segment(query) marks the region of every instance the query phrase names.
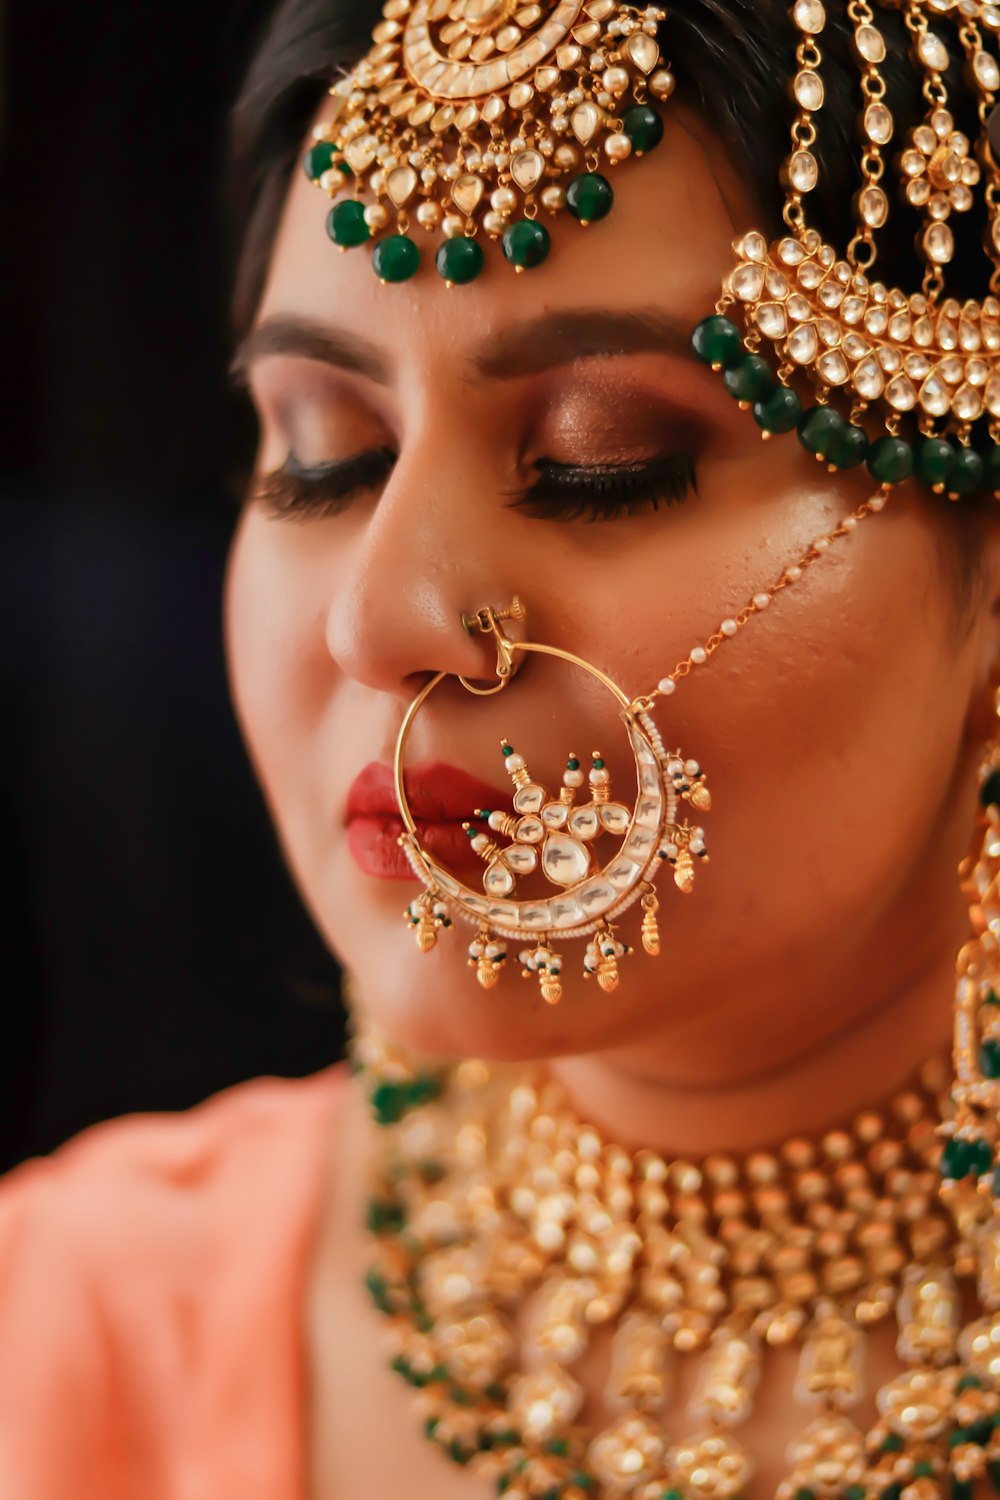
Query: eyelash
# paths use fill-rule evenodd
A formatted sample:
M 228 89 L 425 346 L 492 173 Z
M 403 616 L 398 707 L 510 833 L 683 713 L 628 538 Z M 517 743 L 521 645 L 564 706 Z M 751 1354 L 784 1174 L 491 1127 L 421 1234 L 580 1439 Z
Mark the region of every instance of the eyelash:
M 685 454 L 665 454 L 643 463 L 624 466 L 573 467 L 541 459 L 536 466 L 540 477 L 526 490 L 511 496 L 508 507 L 542 520 L 600 522 L 682 504 L 697 487 L 693 457 Z M 306 470 L 291 456 L 286 467 L 264 477 L 254 496 L 274 517 L 307 520 L 321 519 L 339 515 L 353 496 L 376 487 L 388 478 L 396 461 L 392 451 L 382 447 L 341 462 Z

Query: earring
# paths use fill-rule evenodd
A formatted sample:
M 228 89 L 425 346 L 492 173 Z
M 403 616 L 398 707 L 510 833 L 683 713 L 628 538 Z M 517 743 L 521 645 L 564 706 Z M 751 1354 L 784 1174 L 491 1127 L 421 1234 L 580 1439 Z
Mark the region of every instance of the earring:
M 948 1135 L 940 1161 L 945 1194 L 975 1215 L 975 1196 L 1000 1190 L 1000 1171 L 994 1166 L 1000 1106 L 1000 688 L 993 701 L 997 718 L 995 733 L 979 767 L 979 813 L 972 852 L 960 869 L 964 891 L 969 901 L 972 936 L 958 954 L 954 1011 L 954 1121 L 945 1127 Z M 996 1291 L 1000 1294 L 1000 1266 Z

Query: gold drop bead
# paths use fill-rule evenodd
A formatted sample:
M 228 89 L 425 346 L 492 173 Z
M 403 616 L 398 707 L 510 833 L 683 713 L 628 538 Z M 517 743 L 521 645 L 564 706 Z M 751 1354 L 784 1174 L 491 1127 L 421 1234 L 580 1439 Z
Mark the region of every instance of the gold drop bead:
M 853 1155 L 853 1144 L 849 1135 L 843 1131 L 831 1131 L 826 1134 L 821 1142 L 822 1150 L 829 1160 L 836 1162 L 842 1162 L 847 1160 Z
M 885 1134 L 885 1123 L 881 1116 L 874 1112 L 869 1111 L 859 1115 L 854 1124 L 854 1132 L 860 1142 L 871 1146 Z
M 440 226 L 443 216 L 443 212 L 439 204 L 431 200 L 426 200 L 417 207 L 416 218 L 419 225 L 427 231 L 432 231 Z
M 749 1181 L 757 1185 L 765 1185 L 778 1180 L 780 1173 L 778 1161 L 772 1155 L 762 1152 L 756 1152 L 749 1157 L 746 1164 L 746 1175 Z
M 616 164 L 628 158 L 632 152 L 632 144 L 628 136 L 623 133 L 617 133 L 607 138 L 604 145 L 605 152 L 611 162 Z
M 830 1188 L 830 1184 L 827 1178 L 821 1171 L 813 1169 L 802 1173 L 798 1176 L 795 1186 L 796 1195 L 801 1202 L 812 1204 L 820 1202 L 826 1199 Z
M 748 1198 L 743 1192 L 735 1190 L 727 1190 L 716 1193 L 712 1201 L 713 1212 L 721 1220 L 737 1220 L 747 1213 Z
M 739 1169 L 736 1163 L 729 1158 L 721 1156 L 712 1156 L 705 1161 L 703 1170 L 707 1181 L 715 1187 L 724 1189 L 735 1187 L 739 1179 Z
M 661 100 L 666 100 L 674 93 L 676 82 L 674 75 L 668 70 L 662 69 L 653 73 L 649 80 L 649 88 L 653 96 Z
M 786 1142 L 781 1151 L 782 1160 L 787 1167 L 794 1172 L 801 1172 L 813 1166 L 815 1162 L 815 1150 L 813 1144 L 807 1140 L 799 1138 Z

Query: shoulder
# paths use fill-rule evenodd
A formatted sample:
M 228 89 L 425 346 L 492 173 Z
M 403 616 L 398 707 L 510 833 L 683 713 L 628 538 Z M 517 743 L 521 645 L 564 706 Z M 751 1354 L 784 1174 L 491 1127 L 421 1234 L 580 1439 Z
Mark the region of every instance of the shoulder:
M 304 1081 L 259 1080 L 235 1088 L 182 1115 L 138 1117 L 97 1126 L 45 1160 L 26 1163 L 0 1183 L 0 1494 L 62 1495 L 117 1497 L 117 1478 L 134 1466 L 148 1475 L 184 1450 L 189 1462 L 208 1390 L 226 1389 L 249 1421 L 258 1402 L 273 1413 L 291 1400 L 297 1372 L 297 1304 L 321 1208 L 325 1166 L 347 1077 L 340 1067 Z

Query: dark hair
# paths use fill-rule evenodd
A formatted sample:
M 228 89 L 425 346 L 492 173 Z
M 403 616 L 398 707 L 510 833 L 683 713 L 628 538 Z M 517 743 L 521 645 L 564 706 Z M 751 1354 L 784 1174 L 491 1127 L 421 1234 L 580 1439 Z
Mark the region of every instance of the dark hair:
M 378 0 L 285 0 L 276 9 L 248 75 L 235 115 L 236 178 L 243 235 L 234 311 L 239 332 L 249 325 L 258 303 L 290 175 L 301 157 L 310 125 L 331 79 L 362 57 L 382 8 Z M 788 16 L 788 0 L 687 0 L 670 8 L 661 43 L 678 79 L 678 94 L 700 113 L 729 150 L 742 177 L 752 184 L 768 231 L 780 230 L 782 200 L 777 168 L 789 150 L 789 132 L 794 113 L 787 87 L 794 70 L 795 32 Z M 808 201 L 809 220 L 842 251 L 850 199 L 860 186 L 858 124 L 862 103 L 851 21 L 831 4 L 822 38 L 826 105 L 817 117 L 821 185 Z M 909 38 L 901 15 L 879 11 L 879 26 L 885 35 L 889 54 L 881 69 L 896 122 L 896 144 L 927 110 L 909 56 Z M 894 203 L 892 229 L 881 237 L 875 277 L 905 287 L 918 287 L 922 269 L 913 245 L 920 224 L 914 210 Z M 984 295 L 988 264 L 980 248 L 985 222 L 979 209 L 953 218 L 957 247 L 948 282 L 959 298 Z M 953 511 L 963 519 L 947 530 L 956 538 L 960 594 L 972 597 L 983 515 L 995 502 L 965 501 Z M 953 46 L 949 109 L 974 140 L 979 129 L 972 92 L 963 84 L 958 49 Z

